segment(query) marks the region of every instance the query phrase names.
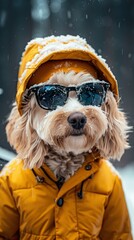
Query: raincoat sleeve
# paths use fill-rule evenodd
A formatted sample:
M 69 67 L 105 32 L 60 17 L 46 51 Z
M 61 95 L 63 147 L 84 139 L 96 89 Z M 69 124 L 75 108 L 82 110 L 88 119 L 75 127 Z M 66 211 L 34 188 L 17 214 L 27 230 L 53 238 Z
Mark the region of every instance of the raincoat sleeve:
M 104 220 L 100 234 L 100 239 L 103 240 L 132 240 L 131 229 L 130 221 L 128 211 L 124 194 L 121 181 L 119 177 L 117 175 L 115 182 L 113 190 L 109 198 L 107 206 L 105 210 Z
M 12 193 L 12 191 L 9 184 L 8 183 L 8 177 L 0 177 L 0 240 L 7 239 L 14 240 L 18 240 L 19 238 L 17 233 L 19 229 L 19 217 L 18 212 L 16 208 Z

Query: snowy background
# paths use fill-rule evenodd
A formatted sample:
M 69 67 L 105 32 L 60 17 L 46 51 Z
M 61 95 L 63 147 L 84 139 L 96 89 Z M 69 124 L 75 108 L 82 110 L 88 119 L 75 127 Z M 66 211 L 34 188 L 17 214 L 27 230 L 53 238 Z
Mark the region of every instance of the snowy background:
M 132 163 L 121 169 L 119 168 L 117 169 L 119 172 L 122 178 L 123 185 L 125 193 L 127 203 L 129 212 L 130 215 L 132 228 L 133 236 L 134 238 L 134 163 Z
M 123 108 L 127 115 L 130 126 L 134 126 L 133 96 L 134 90 L 134 83 L 133 79 L 134 73 L 134 6 L 134 0 L 113 0 L 111 1 L 103 0 L 35 0 L 0 0 L 0 70 L 1 74 L 0 81 L 0 107 L 1 111 L 0 116 L 0 146 L 11 151 L 9 144 L 7 143 L 5 131 L 5 121 L 11 109 L 11 105 L 15 98 L 16 87 L 19 64 L 22 53 L 26 45 L 32 38 L 39 37 L 44 37 L 52 35 L 71 34 L 80 36 L 87 39 L 87 42 L 93 46 L 98 54 L 102 55 L 106 60 L 118 81 L 121 100 L 120 103 L 121 108 Z M 130 134 L 130 143 L 132 147 L 123 157 L 121 162 L 119 165 L 122 167 L 133 161 L 134 143 L 134 134 Z M 115 166 L 119 166 L 117 162 Z
M 120 105 L 124 110 L 126 112 L 129 123 L 129 125 L 134 126 L 134 109 L 133 111 L 134 82 L 133 78 L 134 74 L 134 0 L 114 0 L 110 1 L 104 0 L 0 0 L 0 69 L 1 73 L 0 82 L 0 107 L 1 111 L 0 116 L 0 163 L 1 167 L 5 160 L 10 160 L 13 156 L 12 150 L 8 143 L 7 143 L 5 131 L 5 123 L 15 97 L 18 69 L 21 55 L 27 42 L 36 37 L 44 37 L 52 35 L 70 34 L 75 35 L 79 35 L 87 39 L 88 43 L 92 45 L 100 55 L 107 59 L 107 61 L 118 81 L 120 94 L 121 98 Z M 129 137 L 131 148 L 123 156 L 120 162 L 113 162 L 114 166 L 118 169 L 122 178 L 128 204 L 133 230 L 134 233 L 134 135 L 132 132 Z

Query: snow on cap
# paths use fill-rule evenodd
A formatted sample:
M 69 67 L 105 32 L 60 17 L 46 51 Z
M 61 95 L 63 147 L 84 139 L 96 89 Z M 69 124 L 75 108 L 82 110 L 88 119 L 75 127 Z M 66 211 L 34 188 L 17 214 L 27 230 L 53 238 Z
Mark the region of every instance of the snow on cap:
M 16 99 L 19 111 L 21 115 L 21 108 L 22 96 L 28 86 L 30 82 L 30 78 L 41 65 L 45 63 L 49 61 L 56 60 L 76 60 L 87 61 L 90 66 L 94 67 L 98 74 L 98 78 L 106 81 L 110 83 L 110 89 L 114 94 L 117 99 L 118 95 L 118 86 L 115 77 L 108 66 L 103 58 L 97 54 L 93 48 L 88 44 L 87 44 L 86 40 L 78 36 L 74 36 L 68 35 L 64 36 L 63 35 L 59 36 L 52 36 L 44 38 L 36 38 L 32 40 L 28 43 L 22 56 L 19 71 Z

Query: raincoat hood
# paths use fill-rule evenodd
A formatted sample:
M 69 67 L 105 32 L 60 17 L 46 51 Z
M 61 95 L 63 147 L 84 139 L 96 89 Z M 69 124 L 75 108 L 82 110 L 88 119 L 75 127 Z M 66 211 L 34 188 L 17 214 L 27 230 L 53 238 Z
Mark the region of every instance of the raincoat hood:
M 44 38 L 38 38 L 34 39 L 28 43 L 22 56 L 19 72 L 17 90 L 16 99 L 18 107 L 19 112 L 21 113 L 21 108 L 22 96 L 28 86 L 36 83 L 30 82 L 32 76 L 43 63 L 44 72 L 46 67 L 46 78 L 42 81 L 45 81 L 58 69 L 65 71 L 73 70 L 76 72 L 84 71 L 92 73 L 94 68 L 97 73 L 98 77 L 110 83 L 110 88 L 116 98 L 118 97 L 118 89 L 117 82 L 113 74 L 103 58 L 97 54 L 93 48 L 88 44 L 87 44 L 86 40 L 78 36 L 74 36 L 68 35 L 64 36 L 62 35 L 60 36 L 52 36 Z M 81 63 L 81 67 L 78 63 L 78 59 Z M 60 64 L 62 60 L 65 64 Z M 69 59 L 70 63 L 66 62 Z M 50 62 L 54 65 L 50 65 L 49 63 Z M 88 62 L 89 66 L 86 66 Z M 85 61 L 85 66 L 84 64 Z

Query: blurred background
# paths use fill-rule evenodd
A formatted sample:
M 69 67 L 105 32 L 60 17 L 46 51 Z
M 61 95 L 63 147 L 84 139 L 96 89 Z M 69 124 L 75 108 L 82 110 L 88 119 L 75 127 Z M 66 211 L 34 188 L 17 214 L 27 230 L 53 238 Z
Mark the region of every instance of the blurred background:
M 132 127 L 134 124 L 134 106 L 133 108 L 134 82 L 133 78 L 134 72 L 134 0 L 114 0 L 110 1 L 104 0 L 0 0 L 0 68 L 1 72 L 0 77 L 0 133 L 0 168 L 2 168 L 6 161 L 9 161 L 15 154 L 7 142 L 5 132 L 5 123 L 11 108 L 11 106 L 15 98 L 16 86 L 19 63 L 26 44 L 33 38 L 38 37 L 44 37 L 52 35 L 62 35 L 66 34 L 79 35 L 87 39 L 87 41 L 97 50 L 95 51 L 104 57 L 118 80 L 120 96 L 121 97 L 120 106 L 126 112 L 129 123 Z M 130 135 L 130 141 L 131 149 L 126 151 L 120 162 L 114 161 L 113 164 L 119 171 L 122 176 L 131 217 L 134 216 L 134 192 L 133 188 L 134 182 L 134 136 L 132 132 Z M 132 224 L 134 228 L 134 220 L 132 217 Z

